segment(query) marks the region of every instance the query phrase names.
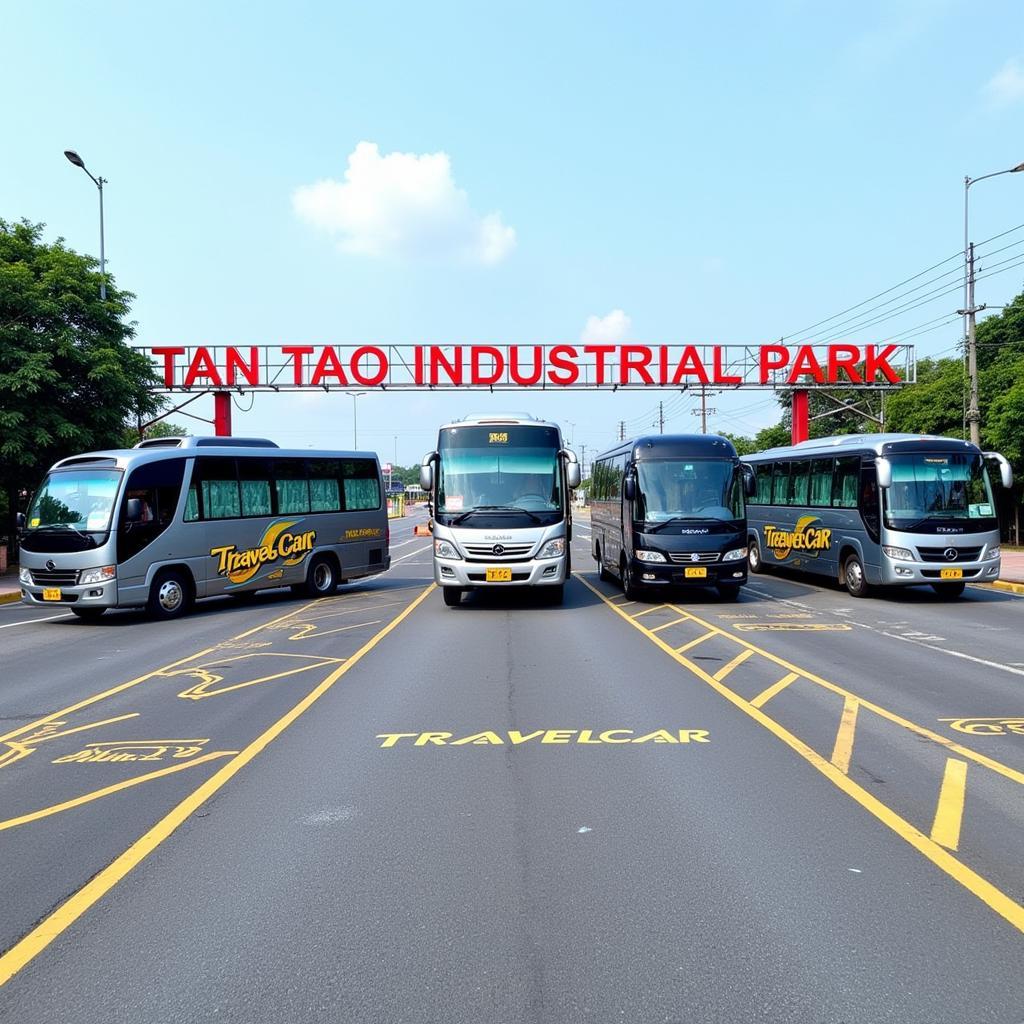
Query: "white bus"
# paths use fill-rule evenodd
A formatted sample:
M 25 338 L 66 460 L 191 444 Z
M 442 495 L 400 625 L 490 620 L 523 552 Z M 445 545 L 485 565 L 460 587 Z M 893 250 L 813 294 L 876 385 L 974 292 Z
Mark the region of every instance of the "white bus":
M 929 585 L 943 597 L 959 597 L 968 582 L 988 582 L 999 578 L 1000 539 L 989 467 L 994 468 L 1003 487 L 1010 488 L 1014 480 L 1008 460 L 996 453 L 984 453 L 966 440 L 906 434 L 872 434 L 828 437 L 743 457 L 755 470 L 755 494 L 748 499 L 749 569 L 756 574 L 773 565 L 835 577 L 855 597 L 865 597 L 873 586 Z
M 222 437 L 188 437 L 143 441 L 135 449 L 92 452 L 63 459 L 52 467 L 32 499 L 27 516 L 19 516 L 21 598 L 26 604 L 65 607 L 83 619 L 97 618 L 110 608 L 146 606 L 156 618 L 173 619 L 187 612 L 196 598 L 288 585 L 312 597 L 330 595 L 339 583 L 383 572 L 389 567 L 389 531 L 378 458 L 372 452 L 284 451 L 268 440 Z
M 544 588 L 553 603 L 560 603 L 570 571 L 571 513 L 571 490 L 580 484 L 580 468 L 575 454 L 564 446 L 559 426 L 524 415 L 492 415 L 472 417 L 440 427 L 437 449 L 423 457 L 420 485 L 432 500 L 434 551 L 434 577 L 448 606 L 458 605 L 467 590 L 486 587 L 535 586 Z

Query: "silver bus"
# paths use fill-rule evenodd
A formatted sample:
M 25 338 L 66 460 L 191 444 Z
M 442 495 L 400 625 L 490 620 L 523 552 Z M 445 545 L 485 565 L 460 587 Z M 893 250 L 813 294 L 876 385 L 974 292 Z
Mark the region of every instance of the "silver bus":
M 564 446 L 559 426 L 524 415 L 490 415 L 472 417 L 440 427 L 437 449 L 423 457 L 420 484 L 432 500 L 434 577 L 448 606 L 458 605 L 467 590 L 485 587 L 542 586 L 553 603 L 560 603 L 570 571 L 571 490 L 580 484 L 580 467 L 575 455 Z
M 836 578 L 853 597 L 865 597 L 872 587 L 928 584 L 942 597 L 959 597 L 967 583 L 997 580 L 1000 567 L 1000 537 L 989 468 L 994 468 L 1003 487 L 1010 488 L 1014 479 L 1007 459 L 996 453 L 983 453 L 971 443 L 951 438 L 892 433 L 827 437 L 743 457 L 755 472 L 755 493 L 748 501 L 749 569 L 758 574 L 769 566 L 783 566 Z
M 32 499 L 27 515 L 19 516 L 21 600 L 28 604 L 66 608 L 83 619 L 97 618 L 110 608 L 147 607 L 155 617 L 169 619 L 187 613 L 196 598 L 289 585 L 312 597 L 330 595 L 339 583 L 383 572 L 389 567 L 389 530 L 378 458 L 370 452 L 287 451 L 266 440 L 222 437 L 188 437 L 144 441 L 133 449 L 94 452 L 65 458 L 51 468 Z

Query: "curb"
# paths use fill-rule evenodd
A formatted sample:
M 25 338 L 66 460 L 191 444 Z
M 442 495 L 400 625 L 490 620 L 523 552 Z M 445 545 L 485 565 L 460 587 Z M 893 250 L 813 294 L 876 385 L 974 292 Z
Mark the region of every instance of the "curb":
M 1013 582 L 1001 580 L 998 580 L 988 584 L 994 588 L 1020 595 L 1024 595 L 1024 583 Z
M 20 591 L 16 592 L 10 593 L 0 593 L 0 605 L 19 602 L 21 599 Z M 1022 592 L 1024 592 L 1024 588 L 1022 588 Z

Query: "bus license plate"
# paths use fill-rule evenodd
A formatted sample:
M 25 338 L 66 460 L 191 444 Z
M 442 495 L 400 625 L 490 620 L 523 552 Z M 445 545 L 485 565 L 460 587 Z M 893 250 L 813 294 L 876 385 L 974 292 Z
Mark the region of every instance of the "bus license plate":
M 509 568 L 487 568 L 485 575 L 486 582 L 510 582 L 512 579 L 512 570 Z
M 940 579 L 962 579 L 963 575 L 963 570 L 958 568 L 944 568 L 940 570 Z
M 60 588 L 43 588 L 43 601 L 60 601 L 62 598 L 62 593 Z
M 684 573 L 685 578 L 707 578 L 707 569 L 703 567 L 686 567 Z

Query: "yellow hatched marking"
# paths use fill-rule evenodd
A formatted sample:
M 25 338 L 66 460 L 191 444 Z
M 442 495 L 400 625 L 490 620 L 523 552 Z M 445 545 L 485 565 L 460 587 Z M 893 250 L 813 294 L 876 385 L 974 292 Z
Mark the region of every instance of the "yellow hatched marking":
M 837 733 L 831 760 L 831 764 L 847 775 L 852 754 L 859 704 L 858 699 L 848 694 L 844 701 L 844 706 L 840 723 Z
M 652 628 L 652 632 L 657 632 L 688 620 L 688 616 L 683 616 L 657 626 Z
M 167 767 L 125 780 L 48 807 L 0 822 L 0 832 L 71 809 L 134 786 L 193 767 L 212 760 L 234 755 L 238 751 L 219 751 L 208 753 L 189 761 Z
M 649 613 L 662 610 L 667 606 L 664 605 L 654 605 L 646 608 L 636 613 L 631 617 L 638 618 Z
M 706 640 L 718 635 L 717 631 L 713 630 L 675 649 L 675 653 L 681 653 L 691 649 Z
M 789 673 L 754 697 L 750 702 L 753 707 L 760 708 L 766 703 L 800 677 L 793 672 Z
M 965 797 L 966 777 L 968 765 L 966 761 L 954 758 L 947 758 L 944 774 L 931 833 L 931 840 L 950 850 L 957 851 L 959 843 Z
M 721 696 L 749 716 L 802 757 L 839 789 L 853 799 L 910 845 L 1017 929 L 1024 934 L 1024 907 L 957 858 L 839 770 L 817 752 L 766 714 L 709 674 L 698 665 L 675 651 L 658 636 L 623 613 L 583 577 L 578 577 L 582 584 L 679 664 L 711 687 Z M 766 652 L 759 652 L 799 674 L 803 678 L 816 682 L 820 679 Z M 949 749 L 959 746 L 908 722 L 913 733 L 932 736 Z M 992 761 L 962 747 L 966 756 L 986 763 Z M 1011 777 L 1021 774 L 999 765 Z M 0 985 L 3 979 L 3 958 L 0 958 Z M 821 680 L 828 689 L 841 689 Z M 860 702 L 874 712 L 876 706 Z M 886 716 L 901 721 L 897 716 Z
M 719 681 L 724 679 L 736 668 L 746 660 L 752 656 L 753 652 L 748 650 L 743 650 L 728 663 L 720 669 L 714 674 L 714 678 Z

